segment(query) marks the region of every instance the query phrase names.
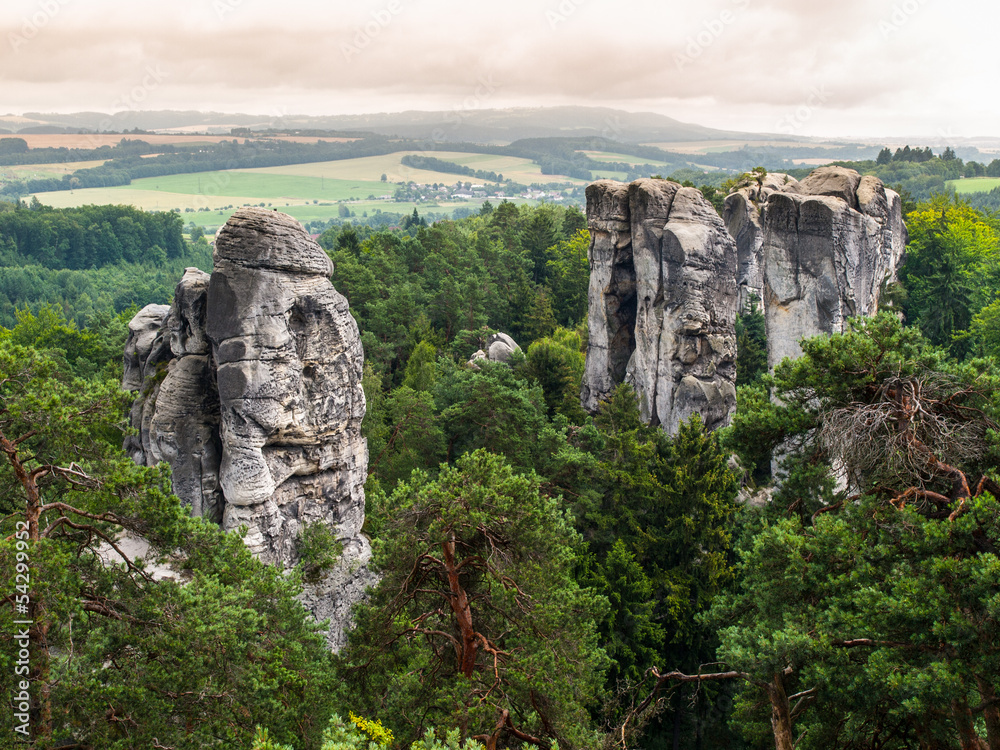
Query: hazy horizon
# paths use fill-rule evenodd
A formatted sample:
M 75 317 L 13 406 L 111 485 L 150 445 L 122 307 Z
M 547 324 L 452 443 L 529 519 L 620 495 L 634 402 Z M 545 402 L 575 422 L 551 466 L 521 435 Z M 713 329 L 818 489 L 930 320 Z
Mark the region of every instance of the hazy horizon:
M 639 0 L 623 7 L 604 0 L 512 0 L 503 6 L 471 6 L 450 0 L 376 0 L 335 7 L 312 0 L 293 0 L 276 7 L 261 0 L 181 0 L 170 5 L 106 0 L 11 0 L 0 9 L 2 110 L 14 114 L 170 110 L 188 110 L 268 116 L 337 115 L 581 105 L 662 114 L 681 121 L 727 130 L 838 138 L 900 135 L 958 141 L 973 136 L 1000 136 L 1000 104 L 986 95 L 997 67 L 990 38 L 1000 19 L 1000 8 L 984 3 L 941 4 L 928 0 L 847 0 L 840 4 L 808 4 L 795 0 L 713 0 L 697 5 Z

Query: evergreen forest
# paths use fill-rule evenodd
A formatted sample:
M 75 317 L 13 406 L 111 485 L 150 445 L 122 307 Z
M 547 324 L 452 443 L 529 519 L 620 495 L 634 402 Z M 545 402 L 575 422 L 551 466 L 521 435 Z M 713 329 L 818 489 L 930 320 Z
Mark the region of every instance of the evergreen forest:
M 334 264 L 333 284 L 348 300 L 362 334 L 369 466 L 366 525 L 380 582 L 356 612 L 349 646 L 334 655 L 297 597 L 313 559 L 286 574 L 257 560 L 236 536 L 188 513 L 171 491 L 169 467 L 138 467 L 121 451 L 132 396 L 121 391 L 122 355 L 130 319 L 146 303 L 169 303 L 185 266 L 211 271 L 211 245 L 199 231 L 186 237 L 181 216 L 115 206 L 51 209 L 35 201 L 0 204 L 0 596 L 2 726 L 27 725 L 31 748 L 313 750 L 556 748 L 808 750 L 1000 749 L 1000 215 L 949 195 L 911 192 L 907 204 L 907 260 L 878 317 L 853 320 L 847 333 L 804 341 L 802 358 L 767 369 L 764 317 L 752 302 L 738 317 L 738 407 L 731 426 L 709 434 L 695 416 L 674 437 L 642 423 L 631 388 L 621 385 L 593 416 L 581 410 L 579 396 L 587 345 L 588 245 L 587 217 L 577 208 L 484 203 L 476 216 L 429 223 L 416 214 L 394 228 L 339 223 L 317 237 Z M 158 581 L 143 564 L 115 564 L 106 553 L 127 531 L 182 573 Z M 955 161 L 916 150 L 872 162 L 888 184 Z M 466 363 L 498 331 L 521 346 L 509 363 Z M 474 632 L 449 597 L 447 571 L 460 570 Z M 147 168 L 183 169 L 184 154 L 172 154 Z M 21 631 L 22 605 L 30 593 L 32 626 Z

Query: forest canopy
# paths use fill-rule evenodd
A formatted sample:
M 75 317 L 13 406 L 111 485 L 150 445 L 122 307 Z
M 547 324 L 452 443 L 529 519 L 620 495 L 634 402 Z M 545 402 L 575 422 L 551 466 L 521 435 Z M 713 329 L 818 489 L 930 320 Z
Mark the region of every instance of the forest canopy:
M 21 203 L 0 212 L 0 466 L 4 512 L 0 565 L 5 570 L 2 687 L 13 694 L 17 554 L 30 555 L 33 577 L 47 584 L 32 589 L 32 719 L 37 747 L 237 747 L 273 750 L 356 747 L 574 747 L 879 748 L 1000 748 L 1000 585 L 1000 395 L 1000 223 L 995 215 L 942 196 L 910 207 L 908 261 L 885 296 L 893 309 L 837 335 L 802 342 L 803 357 L 766 371 L 763 315 L 751 304 L 738 318 L 739 397 L 732 426 L 709 435 L 696 417 L 670 436 L 641 422 L 632 389 L 623 385 L 591 416 L 578 406 L 587 341 L 588 235 L 584 214 L 570 207 L 500 204 L 458 221 L 427 222 L 418 213 L 398 228 L 336 225 L 318 237 L 335 266 L 333 283 L 348 299 L 364 342 L 369 466 L 366 527 L 382 582 L 358 611 L 347 648 L 333 656 L 298 600 L 307 565 L 284 575 L 252 558 L 240 539 L 189 515 L 172 494 L 166 469 L 137 467 L 120 451 L 129 399 L 120 392 L 120 358 L 130 318 L 145 303 L 168 303 L 184 265 L 211 266 L 206 238 L 184 239 L 179 216 L 109 206 L 59 210 Z M 148 539 L 156 556 L 180 569 L 176 579 L 156 579 L 142 562 L 107 563 L 107 547 L 126 532 Z M 508 363 L 466 362 L 498 330 L 521 346 Z M 923 151 L 878 166 L 931 165 Z

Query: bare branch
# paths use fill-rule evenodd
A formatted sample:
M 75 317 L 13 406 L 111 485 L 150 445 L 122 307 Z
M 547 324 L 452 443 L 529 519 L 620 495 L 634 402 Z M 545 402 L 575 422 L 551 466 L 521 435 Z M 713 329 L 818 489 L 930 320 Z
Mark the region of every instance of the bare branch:
M 155 583 L 154 579 L 134 564 L 134 563 L 121 549 L 112 538 L 93 526 L 74 523 L 64 516 L 58 519 L 46 529 L 46 534 L 59 525 L 64 525 L 77 530 L 86 531 L 99 537 L 113 549 L 122 559 L 130 571 L 136 573 L 148 583 Z

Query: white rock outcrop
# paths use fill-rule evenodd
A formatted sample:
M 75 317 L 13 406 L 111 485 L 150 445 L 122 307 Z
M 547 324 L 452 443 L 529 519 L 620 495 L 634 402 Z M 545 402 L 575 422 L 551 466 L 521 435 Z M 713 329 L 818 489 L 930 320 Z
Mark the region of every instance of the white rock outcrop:
M 767 173 L 759 184 L 754 184 L 737 190 L 726 197 L 723 216 L 727 229 L 737 243 L 737 266 L 736 277 L 739 294 L 739 310 L 746 309 L 751 297 L 762 298 L 764 282 L 763 252 L 764 231 L 760 208 L 772 193 L 790 188 L 798 182 L 784 173 Z
M 467 364 L 474 366 L 478 360 L 508 363 L 515 352 L 522 350 L 510 335 L 501 332 L 488 336 L 484 349 L 476 350 Z

